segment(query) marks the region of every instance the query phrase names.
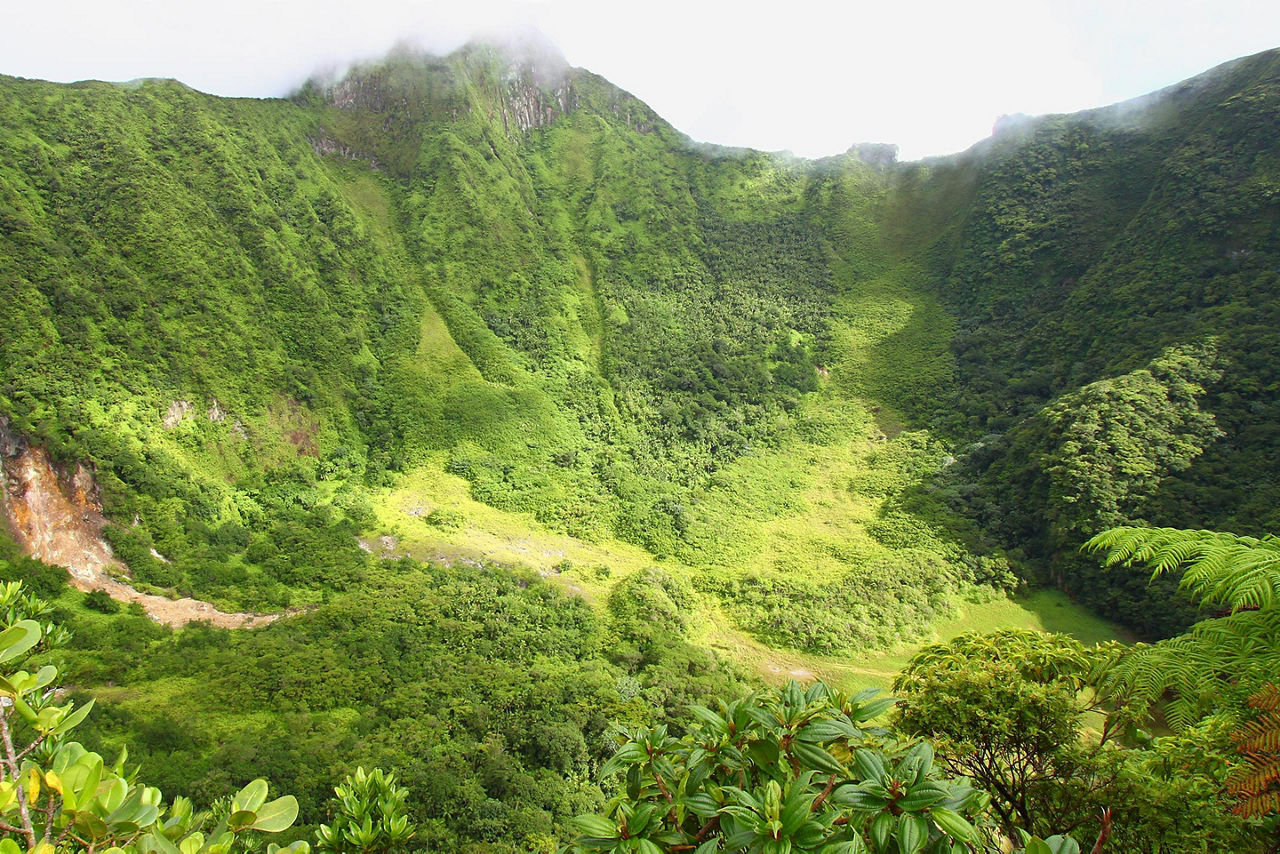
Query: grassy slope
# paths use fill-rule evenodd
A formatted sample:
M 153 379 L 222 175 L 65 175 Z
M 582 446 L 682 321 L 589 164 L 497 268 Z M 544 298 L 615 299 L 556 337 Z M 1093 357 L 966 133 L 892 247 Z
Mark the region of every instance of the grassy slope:
M 908 544 L 952 560 L 961 548 L 927 519 L 893 512 L 896 498 L 929 478 L 944 462 L 943 450 L 922 431 L 903 431 L 907 411 L 927 411 L 950 378 L 950 319 L 923 285 L 925 275 L 913 261 L 878 244 L 872 219 L 884 182 L 858 163 L 847 163 L 835 176 L 817 179 L 810 193 L 814 216 L 831 215 L 830 205 L 843 205 L 832 231 L 835 300 L 828 352 L 833 355 L 819 391 L 807 398 L 780 440 L 719 467 L 692 495 L 691 521 L 675 553 L 659 556 L 610 536 L 589 542 L 562 534 L 526 515 L 499 510 L 475 500 L 466 480 L 443 471 L 446 457 L 429 462 L 375 499 L 381 525 L 399 538 L 398 546 L 414 556 L 531 566 L 591 600 L 602 601 L 619 580 L 657 564 L 704 587 L 711 578 L 712 595 L 703 598 L 700 639 L 772 679 L 798 672 L 817 673 L 850 685 L 863 678 L 882 686 L 906 657 L 910 638 L 945 637 L 971 628 L 1036 625 L 1034 612 L 998 599 L 986 605 L 944 605 L 930 616 L 943 619 L 933 633 L 915 624 L 874 638 L 871 647 L 887 644 L 897 650 L 868 667 L 852 667 L 845 659 L 786 650 L 787 643 L 766 645 L 741 629 L 753 616 L 715 585 L 727 578 L 763 578 L 784 586 L 798 576 L 820 584 L 840 581 L 870 561 L 890 559 L 903 547 L 902 538 L 888 535 L 886 517 L 907 530 Z M 747 164 L 753 175 L 730 188 L 712 181 L 710 191 L 724 209 L 740 217 L 759 216 L 759 209 L 744 204 L 745 192 L 802 199 L 780 168 Z M 1064 630 L 1089 620 L 1060 597 L 1054 607 L 1069 614 Z M 868 645 L 863 637 L 851 637 L 835 645 L 851 653 Z M 577 176 L 584 166 L 570 156 L 566 170 Z M 855 206 L 849 200 L 871 196 L 871 202 Z
M 1029 573 L 1055 578 L 1100 611 L 1127 621 L 1149 638 L 1182 631 L 1194 610 L 1169 606 L 1175 581 L 1150 587 L 1144 574 L 1103 572 L 1074 551 L 1090 533 L 1123 523 L 1219 529 L 1261 536 L 1280 525 L 1268 487 L 1276 478 L 1276 265 L 1280 255 L 1280 172 L 1274 106 L 1280 95 L 1280 53 L 1272 51 L 1241 59 L 1136 102 L 1075 115 L 1043 117 L 1002 134 L 957 158 L 914 165 L 899 172 L 886 223 L 892 244 L 922 260 L 930 286 L 956 319 L 954 384 L 933 422 L 954 438 L 976 443 L 953 481 L 952 497 L 1009 548 L 1023 553 Z M 1083 386 L 1142 372 L 1170 348 L 1201 349 L 1208 343 L 1217 359 L 1201 377 L 1193 409 L 1210 417 L 1222 435 L 1208 441 L 1187 422 L 1161 441 L 1149 436 L 1130 446 L 1110 438 L 1090 463 L 1097 501 L 1076 507 L 1051 498 L 1045 473 L 1074 452 L 1045 430 L 1055 400 L 1071 400 Z M 1172 447 L 1181 442 L 1192 448 L 1186 459 L 1165 463 L 1131 456 L 1137 447 Z M 1121 431 L 1142 421 L 1110 414 L 1102 418 Z

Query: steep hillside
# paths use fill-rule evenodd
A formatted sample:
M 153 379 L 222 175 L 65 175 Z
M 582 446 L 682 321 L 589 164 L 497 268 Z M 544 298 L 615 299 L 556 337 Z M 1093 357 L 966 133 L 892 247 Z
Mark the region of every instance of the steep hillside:
M 1276 133 L 1280 86 L 1280 54 L 1273 51 L 1237 61 L 1137 101 L 1091 112 L 1025 121 L 953 160 L 911 165 L 901 171 L 891 232 L 929 265 L 937 293 L 959 321 L 951 346 L 957 369 L 957 390 L 931 416 L 953 436 L 982 441 L 969 455 L 969 476 L 978 481 L 978 498 L 963 501 L 987 529 L 1019 548 L 1080 596 L 1151 633 L 1166 633 L 1182 626 L 1190 614 L 1168 614 L 1161 600 L 1172 596 L 1170 585 L 1149 598 L 1143 577 L 1102 576 L 1072 552 L 1092 532 L 1123 522 L 1227 529 L 1258 535 L 1280 528 L 1272 493 L 1279 472 L 1275 450 L 1280 339 L 1274 334 L 1280 249 L 1280 153 Z M 1065 407 L 1078 408 L 1097 385 L 1143 376 L 1175 352 L 1189 359 L 1176 384 L 1150 388 L 1138 414 L 1111 392 L 1094 426 L 1056 434 Z M 1089 476 L 1062 467 L 1084 452 Z
M 592 567 L 546 561 L 601 596 L 624 574 L 663 560 L 726 608 L 738 625 L 774 642 L 827 652 L 916 633 L 968 584 L 1008 584 L 1007 563 L 988 535 L 1080 595 L 1110 598 L 1112 588 L 1070 555 L 1087 533 L 1128 519 L 1265 532 L 1277 522 L 1266 492 L 1275 475 L 1272 293 L 1277 265 L 1276 53 L 1247 58 L 1137 102 L 1076 115 L 1009 122 L 995 137 L 956 157 L 900 166 L 872 146 L 819 162 L 695 146 L 632 97 L 538 45 L 509 50 L 475 45 L 443 58 L 404 52 L 274 103 L 212 99 L 165 81 L 64 86 L 6 79 L 0 168 L 4 357 L 0 410 L 17 432 L 61 459 L 96 467 L 110 541 L 141 586 L 199 595 L 229 607 L 265 610 L 315 602 L 358 581 L 369 564 L 356 536 L 395 533 L 415 555 L 485 559 L 465 543 L 520 538 L 536 528 L 579 544 L 540 551 L 597 555 Z M 1119 403 L 1093 456 L 1090 499 L 1064 461 L 1082 447 L 1057 412 L 1074 396 L 1173 358 L 1192 358 L 1172 385 L 1140 392 L 1183 399 L 1139 425 Z M 1145 631 L 1170 631 L 1184 615 L 1142 622 Z M 507 513 L 475 531 L 471 517 Z M 488 557 L 521 562 L 505 545 Z
M 921 273 L 885 248 L 876 225 L 893 170 L 850 156 L 818 164 L 695 147 L 629 95 L 541 50 L 516 54 L 476 45 L 444 59 L 406 53 L 302 90 L 291 103 L 209 99 L 171 83 L 62 86 L 8 80 L 4 140 L 6 351 L 3 410 L 17 431 L 66 460 L 93 462 L 101 485 L 108 538 L 141 586 L 210 598 L 225 608 L 271 610 L 317 602 L 360 581 L 369 564 L 356 536 L 393 533 L 415 556 L 528 563 L 510 548 L 480 555 L 467 544 L 527 538 L 531 530 L 573 538 L 566 551 L 596 554 L 591 563 L 545 561 L 570 584 L 604 597 L 622 576 L 664 560 L 746 629 L 774 643 L 829 653 L 919 635 L 971 584 L 1009 584 L 1008 570 L 967 522 L 941 505 L 890 506 L 905 487 L 941 466 L 946 450 L 922 433 L 900 433 L 894 407 L 933 397 L 949 376 L 944 342 L 950 327 L 938 304 L 916 286 Z M 507 515 L 480 531 L 471 523 L 493 510 Z
M 1148 591 L 1143 573 L 1102 572 L 1076 554 L 1087 535 L 1125 521 L 1276 531 L 1277 275 L 1280 270 L 1280 53 L 1252 56 L 1137 102 L 1087 113 L 1016 121 L 963 155 L 904 165 L 875 145 L 816 162 L 693 144 L 636 99 L 542 47 L 471 46 L 445 58 L 403 52 L 277 101 L 218 100 L 169 81 L 64 86 L 0 77 L 0 424 L 4 424 L 4 503 L 20 541 L 71 511 L 92 536 L 98 570 L 126 565 L 133 587 L 151 596 L 194 596 L 227 611 L 302 612 L 256 631 L 164 630 L 134 610 L 65 590 L 62 576 L 0 541 L 0 578 L 22 577 L 53 598 L 78 633 L 71 673 L 103 701 L 87 739 L 130 748 L 163 772 L 156 782 L 212 799 L 245 774 L 265 774 L 302 798 L 304 822 L 318 822 L 328 788 L 355 762 L 392 766 L 422 797 L 423 842 L 447 851 L 555 850 L 570 815 L 598 808 L 603 796 L 588 777 L 609 752 L 608 722 L 681 724 L 687 703 L 738 690 L 747 680 L 821 674 L 849 684 L 885 683 L 908 643 L 997 621 L 1109 633 L 1046 595 L 1016 608 L 1000 595 L 1023 579 L 1048 579 L 1149 635 L 1173 632 L 1193 614 L 1167 586 Z

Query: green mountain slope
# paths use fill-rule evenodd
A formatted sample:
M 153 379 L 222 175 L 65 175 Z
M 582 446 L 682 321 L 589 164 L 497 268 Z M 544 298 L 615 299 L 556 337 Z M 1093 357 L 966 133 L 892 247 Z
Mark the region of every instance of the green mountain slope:
M 164 786 L 212 798 L 246 774 L 265 774 L 302 799 L 304 822 L 318 822 L 327 788 L 356 762 L 391 766 L 422 795 L 423 842 L 449 851 L 553 850 L 568 817 L 600 805 L 589 774 L 608 752 L 608 721 L 679 723 L 685 704 L 757 679 L 819 673 L 848 683 L 885 682 L 907 644 L 988 619 L 1058 627 L 1081 623 L 1058 599 L 1023 612 L 1003 601 L 957 607 L 1028 579 L 1047 579 L 1147 634 L 1170 633 L 1191 617 L 1169 586 L 1148 589 L 1143 575 L 1099 571 L 1075 551 L 1093 531 L 1125 521 L 1275 531 L 1276 275 L 1280 268 L 1280 53 L 1259 54 L 1126 106 L 1019 122 L 959 156 L 901 165 L 876 146 L 815 162 L 693 144 L 636 99 L 547 51 L 472 46 L 445 58 L 404 52 L 278 101 L 218 100 L 169 81 L 64 86 L 0 77 L 0 416 L 9 431 L 95 473 L 113 547 L 141 587 L 193 595 L 232 609 L 309 611 L 259 631 L 165 630 L 132 613 L 101 615 L 0 541 L 0 570 L 41 582 L 79 632 L 72 673 L 103 701 L 91 738 L 135 750 Z
M 1237 61 L 1135 102 L 1075 115 L 1031 120 L 953 160 L 904 169 L 894 227 L 930 263 L 938 293 L 960 325 L 952 344 L 959 388 L 935 417 L 953 435 L 984 439 L 971 456 L 982 499 L 968 504 L 985 526 L 1038 561 L 1087 600 L 1155 634 L 1173 631 L 1189 616 L 1166 617 L 1158 599 L 1171 596 L 1172 585 L 1148 598 L 1142 578 L 1098 574 L 1092 565 L 1071 556 L 1085 530 L 1100 530 L 1123 521 L 1267 533 L 1280 522 L 1269 493 L 1277 475 L 1275 451 L 1277 339 L 1270 314 L 1276 306 L 1276 270 L 1280 268 L 1280 151 L 1276 143 L 1276 99 L 1280 97 L 1280 55 L 1273 51 Z M 1111 415 L 1134 433 L 1132 445 L 1109 438 L 1093 460 L 1092 499 L 1065 501 L 1048 488 L 1056 458 L 1079 451 L 1044 434 L 1045 403 L 1056 397 L 1064 404 L 1091 383 L 1129 376 L 1166 357 L 1172 350 L 1201 352 L 1194 406 L 1215 425 L 1144 434 L 1132 416 Z M 959 203 L 959 215 L 935 210 L 941 200 Z M 1179 420 L 1168 401 L 1155 421 Z
M 468 500 L 504 512 L 508 529 L 540 528 L 606 549 L 600 563 L 625 575 L 661 559 L 725 606 L 738 624 L 774 642 L 829 652 L 919 634 L 968 584 L 1009 579 L 968 522 L 939 505 L 918 512 L 886 509 L 905 484 L 939 466 L 945 451 L 922 435 L 887 438 L 871 411 L 930 397 L 948 377 L 943 312 L 881 240 L 876 223 L 892 172 L 851 157 L 819 164 L 695 147 L 629 95 L 552 57 L 473 47 L 443 59 L 406 54 L 302 91 L 292 103 L 209 99 L 170 83 L 63 86 L 6 80 L 4 279 L 10 296 L 3 410 L 19 432 L 97 468 L 112 542 L 140 582 L 258 610 L 317 601 L 358 581 L 369 563 L 355 535 L 395 525 L 414 554 L 439 554 L 468 511 L 428 493 L 415 500 L 449 525 L 383 512 L 407 472 L 463 477 Z M 823 631 L 774 624 L 772 593 L 828 616 Z M 580 583 L 608 591 L 593 569 Z M 652 557 L 615 559 L 633 545 Z M 865 599 L 869 611 L 830 606 Z
M 469 499 L 587 544 L 629 544 L 672 562 L 753 631 L 785 644 L 831 650 L 854 645 L 766 627 L 771 597 L 831 604 L 869 598 L 877 617 L 836 616 L 832 632 L 863 641 L 921 628 L 890 616 L 921 602 L 923 622 L 967 583 L 1004 583 L 1003 559 L 981 530 L 1038 564 L 1060 563 L 1086 532 L 1130 519 L 1262 530 L 1276 522 L 1264 487 L 1274 476 L 1271 292 L 1276 264 L 1275 53 L 1248 58 L 1131 105 L 1021 122 L 959 157 L 898 166 L 869 149 L 815 163 L 694 146 L 634 98 L 539 47 L 514 53 L 475 45 L 443 59 L 404 52 L 278 103 L 213 99 L 168 82 L 62 86 L 6 79 L 0 181 L 5 372 L 0 409 L 18 432 L 97 468 L 112 542 L 141 582 L 257 609 L 314 601 L 357 580 L 367 563 L 354 538 L 398 521 L 384 512 L 403 473 L 430 471 L 464 478 Z M 1100 450 L 1105 513 L 1064 507 L 1042 471 L 1060 449 L 1034 425 L 1051 398 L 1140 369 L 1173 347 L 1207 347 L 1194 398 L 1215 423 L 1168 460 L 1129 465 L 1117 446 Z M 458 540 L 407 515 L 400 534 L 420 551 Z M 958 468 L 942 473 L 947 451 L 986 435 Z M 464 508 L 435 502 L 454 529 Z M 887 593 L 875 566 L 908 585 Z

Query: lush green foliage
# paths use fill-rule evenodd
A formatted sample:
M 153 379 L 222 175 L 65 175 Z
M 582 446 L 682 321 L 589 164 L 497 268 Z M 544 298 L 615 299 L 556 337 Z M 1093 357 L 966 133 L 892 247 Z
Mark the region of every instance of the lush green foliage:
M 754 153 L 695 148 L 635 100 L 588 73 L 474 46 L 442 60 L 403 53 L 328 85 L 312 84 L 290 102 L 221 102 L 168 83 L 65 87 L 7 79 L 0 145 L 0 281 L 5 309 L 0 413 L 18 434 L 95 467 L 109 519 L 106 536 L 142 585 L 259 611 L 312 603 L 361 583 L 369 567 L 354 538 L 378 524 L 376 511 L 398 473 L 434 467 L 465 479 L 472 499 L 589 542 L 629 542 L 698 570 L 722 565 L 732 543 L 763 570 L 740 586 L 702 585 L 749 629 L 774 641 L 824 652 L 918 635 L 970 579 L 967 550 L 933 534 L 954 525 L 944 504 L 920 518 L 875 519 L 866 536 L 797 541 L 791 532 L 811 530 L 808 475 L 799 471 L 782 495 L 750 468 L 761 455 L 844 457 L 847 474 L 819 487 L 841 503 L 881 503 L 896 464 L 866 459 L 871 405 L 929 398 L 946 378 L 945 318 L 877 242 L 874 218 L 890 174 L 851 157 L 819 165 Z M 770 629 L 755 592 L 764 585 L 800 602 L 812 593 L 788 567 L 769 567 L 777 540 L 792 540 L 787 563 L 827 563 L 827 594 L 837 603 L 865 597 L 867 614 L 830 607 L 818 633 Z M 783 527 L 773 539 L 744 538 L 724 529 L 725 504 L 775 492 L 759 509 Z M 901 613 L 885 572 L 908 577 L 920 609 Z M 904 477 L 923 478 L 943 455 L 936 447 Z M 449 507 L 426 517 L 440 529 L 461 526 Z M 904 345 L 886 340 L 898 324 L 921 334 Z M 875 568 L 860 579 L 869 545 Z
M 251 832 L 273 834 L 288 830 L 298 815 L 297 800 L 287 795 L 267 802 L 268 784 L 258 778 L 235 794 L 221 820 L 208 829 L 209 814 L 195 812 L 190 801 L 180 797 L 170 806 L 162 803 L 160 790 L 134 781 L 135 774 L 126 772 L 124 751 L 113 766 L 68 737 L 94 707 L 92 701 L 77 708 L 74 703 L 57 704 L 59 674 L 55 666 L 46 664 L 31 672 L 11 668 L 28 662 L 34 654 L 63 644 L 70 638 L 65 628 L 46 620 L 51 610 L 46 602 L 23 592 L 16 581 L 0 587 L 0 611 L 4 628 L 0 633 L 0 663 L 7 665 L 0 681 L 0 738 L 3 748 L 0 769 L 0 852 L 15 854 L 24 851 L 51 854 L 56 851 L 156 852 L 167 854 L 222 854 L 245 849 L 242 835 Z M 307 854 L 310 846 L 303 840 L 283 848 L 272 842 L 266 849 L 269 854 L 279 851 Z
M 892 701 L 872 699 L 869 693 L 850 698 L 817 682 L 806 690 L 793 682 L 782 689 L 754 694 L 713 709 L 693 707 L 697 722 L 682 739 L 671 736 L 665 727 L 619 732 L 619 747 L 600 773 L 621 775 L 620 788 L 602 816 L 582 816 L 574 822 L 582 833 L 572 850 L 655 853 L 666 850 L 739 851 L 767 854 L 786 852 L 963 852 L 980 839 L 970 819 L 984 809 L 988 796 L 962 783 L 941 778 L 934 770 L 932 748 L 923 742 L 909 746 L 888 740 L 884 731 L 871 723 Z
M 1028 121 L 957 157 L 901 166 L 867 147 L 819 162 L 694 146 L 631 96 L 560 61 L 471 46 L 445 59 L 401 53 L 284 101 L 215 100 L 171 82 L 63 86 L 0 78 L 0 428 L 94 469 L 109 524 L 104 534 L 142 588 L 202 596 L 226 607 L 307 612 L 254 634 L 158 628 L 134 609 L 64 591 L 65 576 L 0 544 L 0 578 L 25 578 L 82 629 L 67 656 L 76 682 L 103 700 L 79 730 L 89 744 L 132 747 L 162 781 L 210 802 L 259 772 L 298 796 L 303 822 L 319 823 L 330 787 L 356 764 L 387 767 L 421 798 L 406 806 L 421 846 L 475 851 L 550 850 L 566 840 L 565 820 L 604 803 L 592 776 L 608 759 L 610 721 L 644 729 L 688 765 L 687 706 L 738 693 L 744 678 L 704 646 L 734 649 L 739 629 L 772 646 L 846 656 L 924 636 L 960 595 L 1046 578 L 1153 637 L 1178 633 L 1198 617 L 1170 577 L 1149 588 L 1143 573 L 1096 569 L 1075 550 L 1096 529 L 1135 523 L 1216 527 L 1258 536 L 1280 524 L 1272 494 L 1280 426 L 1280 137 L 1275 132 L 1279 54 L 1262 54 L 1124 108 Z M 1024 758 L 1038 777 L 1018 781 L 1035 810 L 998 793 L 1004 824 L 1059 830 L 1100 790 L 1113 794 L 1118 843 L 1137 848 L 1235 842 L 1239 825 L 1214 824 L 1228 725 L 1202 714 L 1248 686 L 1193 680 L 1224 662 L 1252 680 L 1274 659 L 1274 587 L 1255 571 L 1214 594 L 1238 612 L 1124 659 L 1105 684 L 1130 704 L 1172 688 L 1178 734 L 1133 754 L 1088 745 L 1078 672 L 1049 675 L 1009 661 L 918 664 L 936 705 L 911 695 L 902 714 L 946 724 L 944 762 L 959 763 L 983 701 L 998 700 L 992 781 Z M 942 846 L 945 827 L 926 815 L 837 825 L 835 789 L 785 762 L 714 804 L 729 833 L 753 840 L 786 809 L 803 838 Z M 616 802 L 608 822 L 695 837 L 687 815 Z M 382 533 L 458 568 L 373 556 Z M 556 582 L 494 566 L 494 549 L 521 554 Z M 850 793 L 869 783 L 840 757 Z
M 1089 549 L 1104 553 L 1106 565 L 1147 564 L 1155 576 L 1185 569 L 1180 584 L 1194 598 L 1230 612 L 1195 624 L 1189 632 L 1133 651 L 1108 674 L 1108 692 L 1131 703 L 1162 703 L 1165 715 L 1174 727 L 1184 727 L 1215 708 L 1230 707 L 1275 674 L 1280 662 L 1280 550 L 1273 536 L 1260 539 L 1217 532 L 1143 528 L 1118 528 L 1098 534 L 1086 544 Z
M 944 501 L 882 509 L 894 496 L 861 491 L 881 473 L 854 464 L 840 500 L 882 502 L 866 530 L 886 548 L 797 537 L 791 530 L 748 544 L 751 563 L 792 544 L 784 569 L 705 585 L 746 628 L 771 641 L 823 652 L 917 633 L 971 580 L 963 559 L 1003 560 L 990 544 L 940 542 L 929 529 L 954 530 L 957 507 L 1061 583 L 1087 569 L 1061 566 L 1088 532 L 1133 520 L 1207 524 L 1238 516 L 1247 532 L 1269 520 L 1261 495 L 1275 404 L 1271 329 L 1277 160 L 1266 122 L 1275 56 L 1261 55 L 1134 108 L 1028 122 L 953 160 L 899 166 L 866 150 L 816 163 L 691 146 L 644 106 L 597 78 L 557 62 L 475 46 L 443 59 L 401 53 L 285 102 L 217 101 L 172 84 L 54 86 L 7 79 L 0 136 L 0 278 L 5 330 L 0 410 L 17 432 L 98 469 L 113 545 L 141 582 L 257 610 L 311 602 L 360 582 L 368 566 L 352 537 L 374 524 L 379 491 L 397 471 L 437 466 L 466 479 L 472 498 L 592 542 L 622 539 L 700 569 L 722 565 L 724 492 L 754 489 L 739 462 L 761 454 L 816 455 L 845 443 L 851 458 L 875 407 L 896 443 L 895 411 L 965 441 L 982 438 L 943 479 Z M 1071 588 L 1154 635 L 1184 628 L 1192 617 L 1113 572 Z M 866 612 L 845 620 L 834 606 L 812 634 L 767 612 L 764 589 L 793 601 L 869 599 Z M 905 564 L 921 612 L 894 624 L 896 594 L 857 577 L 865 566 Z M 767 519 L 802 525 L 814 485 L 792 477 Z M 789 566 L 834 563 L 811 588 Z M 902 474 L 910 487 L 938 473 L 934 467 Z M 1216 338 L 1217 368 L 1203 342 Z
M 604 802 L 593 775 L 610 751 L 606 732 L 613 721 L 680 729 L 689 718 L 685 706 L 743 690 L 739 671 L 688 642 L 678 624 L 661 625 L 642 607 L 605 616 L 544 580 L 502 569 L 446 568 L 398 561 L 375 567 L 361 590 L 336 596 L 315 611 L 251 633 L 195 627 L 174 634 L 128 612 L 110 616 L 79 609 L 72 614 L 74 675 L 80 684 L 128 684 L 128 695 L 107 689 L 98 713 L 85 722 L 85 740 L 116 751 L 126 745 L 158 785 L 207 802 L 234 791 L 233 781 L 260 774 L 299 799 L 301 823 L 338 825 L 326 809 L 335 785 L 357 766 L 385 768 L 409 792 L 404 814 L 417 829 L 410 846 L 471 852 L 550 851 L 563 841 L 567 820 Z M 660 583 L 637 581 L 636 601 L 657 598 Z
M 407 850 L 415 830 L 405 813 L 405 801 L 409 791 L 397 784 L 393 774 L 388 774 L 377 768 L 368 773 L 360 766 L 335 788 L 336 803 L 331 806 L 331 823 L 321 825 L 317 831 L 317 850 L 338 852 L 342 854 L 371 854 L 376 851 L 390 854 Z
M 948 770 L 968 777 L 993 794 L 993 805 L 1009 835 L 1021 828 L 1046 833 L 1054 829 L 1072 830 L 1090 810 L 1079 800 L 1086 795 L 1099 795 L 1104 805 L 1108 799 L 1105 772 L 1081 737 L 1084 714 L 1101 708 L 1099 701 L 1082 692 L 1093 663 L 1081 644 L 1059 637 L 1012 631 L 990 636 L 971 634 L 920 651 L 894 684 L 903 697 L 896 711 L 896 724 L 909 734 L 934 740 Z M 1104 730 L 1100 744 L 1111 734 Z
M 1008 631 L 991 635 L 971 634 L 920 651 L 894 685 L 901 694 L 894 721 L 905 733 L 934 741 L 942 767 L 991 793 L 991 803 L 1004 830 L 1069 831 L 1080 838 L 1109 837 L 1105 850 L 1191 852 L 1218 849 L 1238 851 L 1262 850 L 1264 836 L 1255 824 L 1232 817 L 1223 785 L 1232 765 L 1228 718 L 1215 718 L 1174 736 L 1153 739 L 1137 727 L 1147 723 L 1143 707 L 1117 705 L 1099 690 L 1122 650 L 1116 647 L 1087 649 L 1067 637 Z
M 955 393 L 935 422 L 976 445 L 964 458 L 968 467 L 957 488 L 959 501 L 1028 557 L 1027 575 L 1055 578 L 1097 608 L 1159 638 L 1182 631 L 1196 617 L 1186 609 L 1168 609 L 1169 586 L 1146 587 L 1134 575 L 1092 573 L 1071 554 L 1090 531 L 1084 517 L 1097 512 L 1099 527 L 1134 524 L 1204 527 L 1260 536 L 1280 525 L 1268 485 L 1274 479 L 1280 339 L 1274 330 L 1280 159 L 1274 127 L 1278 54 L 1269 52 L 1237 61 L 1142 101 L 1087 113 L 1029 120 L 950 161 L 907 166 L 889 223 L 896 238 L 926 261 L 941 297 L 958 318 Z M 1191 353 L 1213 338 L 1218 368 L 1186 379 L 1204 389 L 1191 409 L 1141 375 L 1172 352 Z M 1067 454 L 1074 443 L 1084 452 L 1076 467 L 1093 464 L 1078 483 Z M 1103 405 L 1105 414 L 1066 410 L 1085 403 Z

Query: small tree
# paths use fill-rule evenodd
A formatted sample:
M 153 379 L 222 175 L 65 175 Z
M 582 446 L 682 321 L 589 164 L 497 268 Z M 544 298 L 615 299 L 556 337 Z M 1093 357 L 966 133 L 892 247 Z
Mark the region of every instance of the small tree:
M 1172 736 L 1153 739 L 1136 726 L 1145 721 L 1144 706 L 1117 706 L 1094 688 L 1125 650 L 1115 645 L 1088 650 L 1071 638 L 1010 629 L 988 635 L 973 633 L 924 649 L 914 657 L 895 684 L 902 697 L 897 710 L 899 724 L 907 733 L 931 739 L 946 770 L 969 778 L 992 793 L 992 804 L 1008 836 L 1024 828 L 1042 833 L 1088 828 L 1111 841 L 1105 850 L 1179 852 L 1258 851 L 1257 834 L 1244 820 L 1226 813 L 1227 800 L 1220 785 L 1230 763 L 1227 720 L 1208 721 Z
M 1102 710 L 1101 701 L 1087 686 L 1096 658 L 1107 660 L 1111 657 L 1090 652 L 1071 638 L 1021 630 L 1008 630 L 991 634 L 972 633 L 920 650 L 893 684 L 902 697 L 896 710 L 898 726 L 911 735 L 933 740 L 948 771 L 970 778 L 993 795 L 993 804 L 1007 835 L 1014 836 L 1018 827 L 1039 832 L 1070 830 L 1092 814 L 1084 808 L 1115 774 L 1100 761 L 1099 752 L 1123 716 L 1107 715 L 1100 740 L 1089 743 L 1082 739 L 1083 715 Z
M 291 795 L 267 801 L 268 787 L 264 780 L 254 780 L 233 797 L 230 810 L 207 834 L 201 830 L 209 821 L 208 813 L 196 812 L 188 799 L 178 797 L 171 806 L 163 803 L 160 790 L 134 781 L 124 768 L 124 754 L 112 765 L 66 736 L 90 713 L 92 702 L 76 708 L 72 703 L 57 703 L 57 669 L 49 664 L 30 672 L 11 668 L 27 660 L 33 652 L 66 642 L 70 633 L 45 619 L 51 611 L 47 603 L 23 593 L 19 582 L 0 586 L 0 778 L 0 854 L 54 854 L 54 850 L 145 854 L 227 854 L 237 849 L 237 835 L 249 831 L 277 833 L 288 829 L 297 817 L 298 803 Z M 307 842 L 296 842 L 284 849 L 271 843 L 267 852 L 309 852 Z
M 415 830 L 405 813 L 405 800 L 409 790 L 397 784 L 394 775 L 377 768 L 368 773 L 359 766 L 354 775 L 349 775 L 335 790 L 336 799 L 330 806 L 331 823 L 321 825 L 317 831 L 318 849 L 346 854 L 394 853 L 404 851 Z

